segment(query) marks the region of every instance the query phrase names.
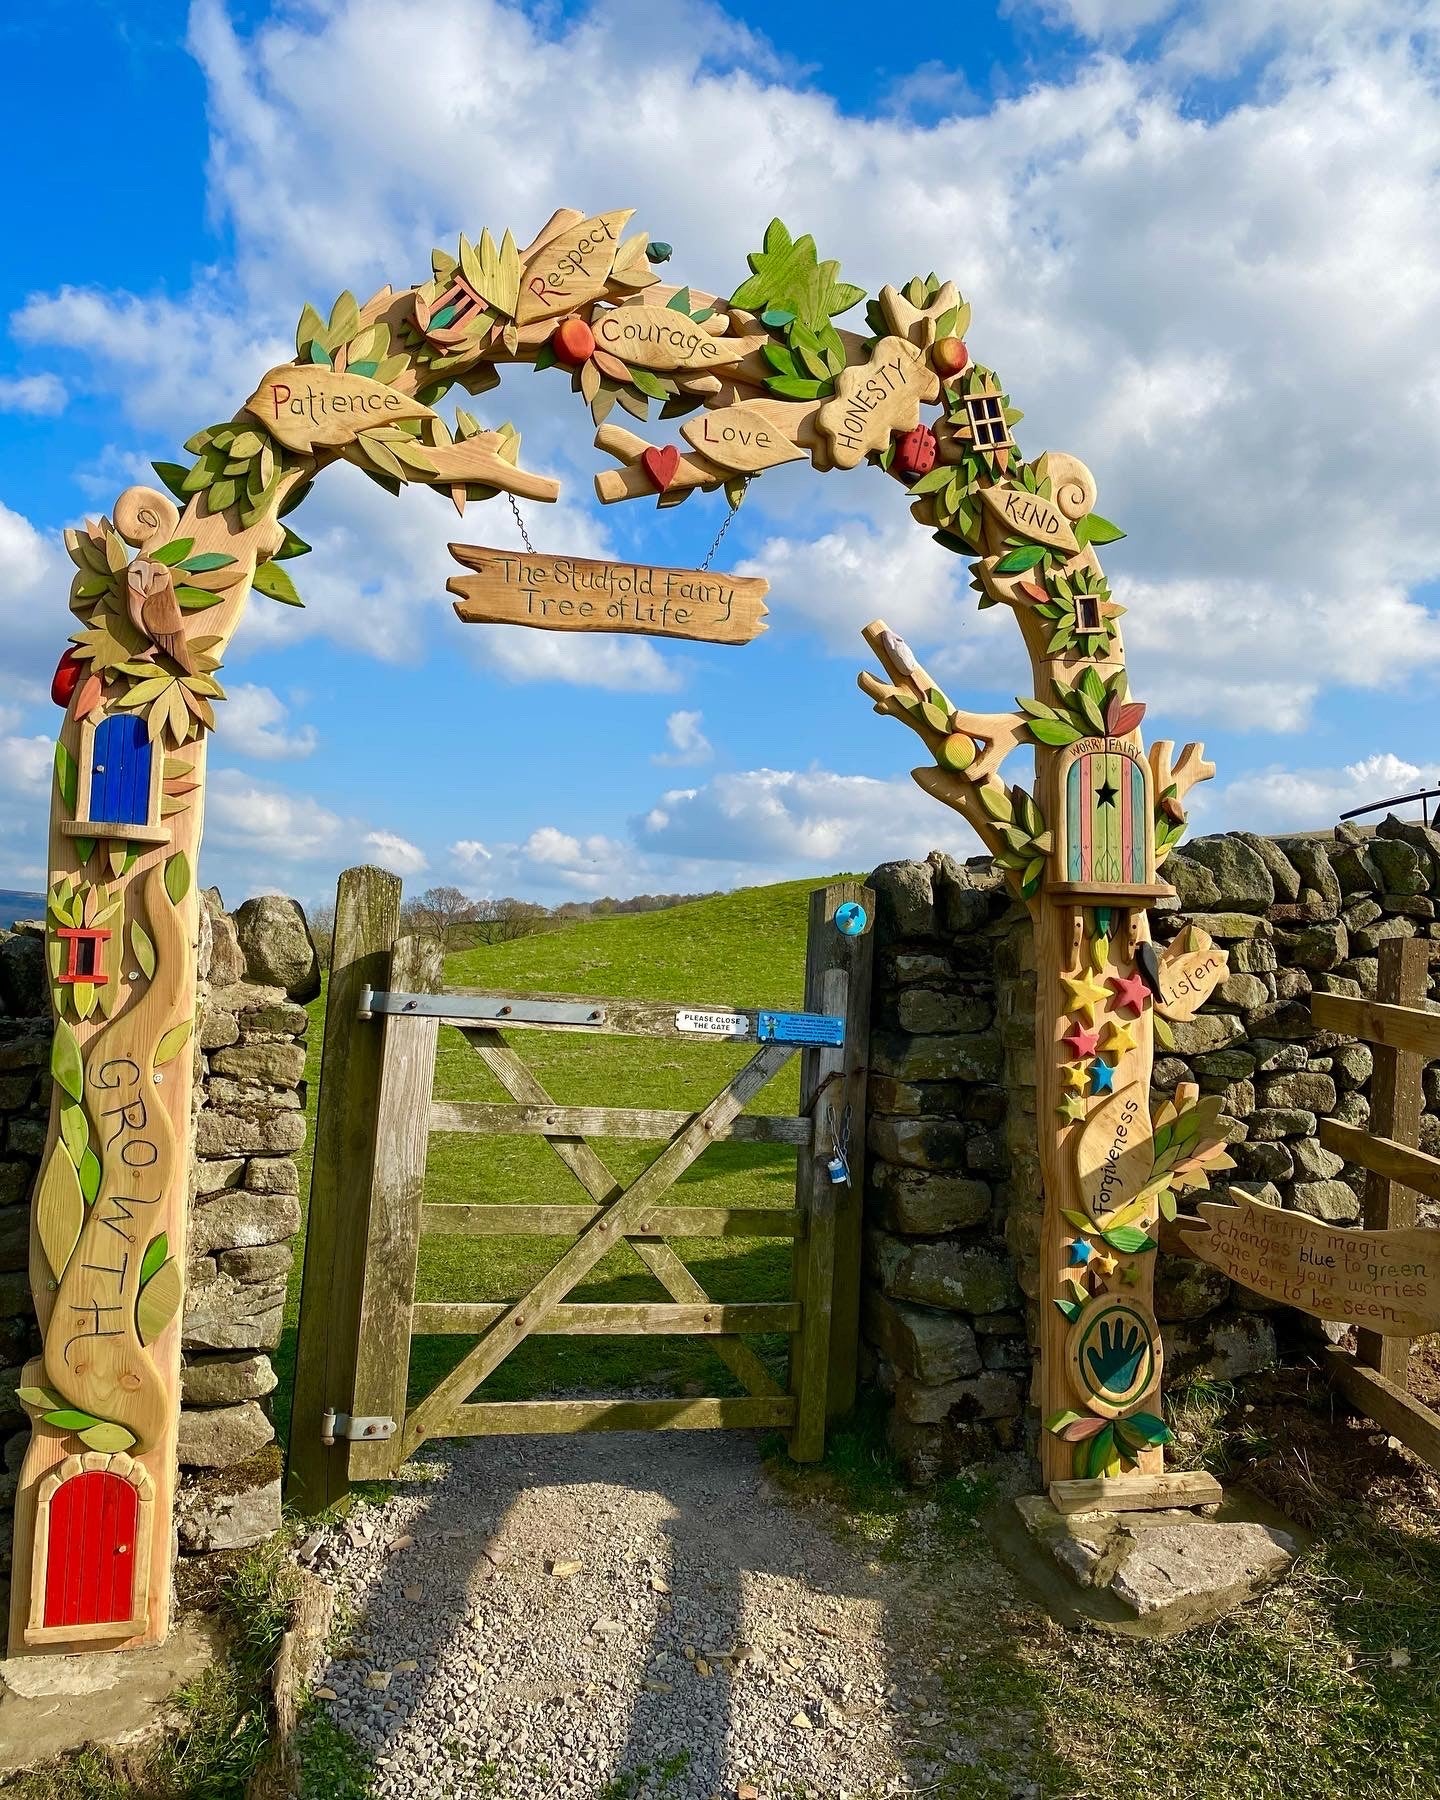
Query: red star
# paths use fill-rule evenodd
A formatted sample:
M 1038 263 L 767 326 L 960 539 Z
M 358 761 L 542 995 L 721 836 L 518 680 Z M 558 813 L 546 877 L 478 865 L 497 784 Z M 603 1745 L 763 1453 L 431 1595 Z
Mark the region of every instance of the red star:
M 1071 1046 L 1076 1058 L 1090 1057 L 1096 1053 L 1099 1037 L 1098 1029 L 1084 1027 L 1077 1021 L 1062 1041 L 1067 1045 Z
M 1141 977 L 1137 972 L 1127 976 L 1113 976 L 1108 978 L 1108 984 L 1115 993 L 1115 1004 L 1117 1008 L 1128 1008 L 1136 1017 L 1142 1013 L 1149 999 L 1149 994 Z

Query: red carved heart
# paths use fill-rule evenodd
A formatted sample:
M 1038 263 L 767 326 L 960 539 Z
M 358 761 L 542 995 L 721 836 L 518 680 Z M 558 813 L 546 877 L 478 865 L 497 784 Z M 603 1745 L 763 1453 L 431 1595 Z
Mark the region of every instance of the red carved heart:
M 664 493 L 672 483 L 678 470 L 681 452 L 673 444 L 660 447 L 650 447 L 644 451 L 641 460 L 647 474 L 658 492 Z

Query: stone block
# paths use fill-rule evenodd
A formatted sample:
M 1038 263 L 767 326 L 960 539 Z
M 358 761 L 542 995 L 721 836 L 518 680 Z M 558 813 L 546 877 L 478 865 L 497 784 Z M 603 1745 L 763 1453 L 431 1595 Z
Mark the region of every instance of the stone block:
M 1357 983 L 1362 995 L 1369 998 L 1375 997 L 1378 989 L 1378 957 L 1352 956 L 1335 971 L 1339 975 L 1352 979 Z
M 271 1282 L 288 1275 L 294 1259 L 293 1250 L 287 1242 L 266 1245 L 241 1247 L 219 1251 L 216 1260 L 221 1273 L 247 1285 Z
M 1344 897 L 1371 894 L 1379 890 L 1380 882 L 1378 871 L 1370 858 L 1368 846 L 1356 845 L 1336 845 L 1332 861 L 1332 867 Z
M 1275 930 L 1269 920 L 1257 915 L 1234 910 L 1195 912 L 1182 922 L 1203 929 L 1215 940 L 1227 943 L 1252 940 L 1271 940 Z M 1237 966 L 1232 953 L 1232 967 Z
M 1238 1016 L 1226 1013 L 1201 1013 L 1192 1019 L 1175 1021 L 1172 1026 L 1175 1053 L 1180 1056 L 1195 1056 L 1225 1048 L 1246 1036 L 1243 1024 Z
M 1228 946 L 1229 963 L 1231 970 L 1236 972 L 1267 973 L 1276 971 L 1279 959 L 1272 939 L 1254 939 L 1247 942 L 1234 942 Z
M 295 1235 L 300 1227 L 300 1208 L 296 1194 L 257 1193 L 247 1189 L 226 1189 L 197 1205 L 192 1211 L 190 1223 L 190 1250 L 195 1255 L 263 1246 L 278 1246 Z
M 302 1148 L 305 1138 L 305 1119 L 300 1111 L 280 1111 L 264 1116 L 248 1116 L 207 1106 L 197 1115 L 195 1141 L 197 1154 L 204 1157 L 225 1157 L 254 1152 L 274 1154 Z
M 1334 847 L 1317 838 L 1289 838 L 1276 840 L 1279 846 L 1295 868 L 1300 878 L 1302 902 L 1307 898 L 1307 889 L 1327 917 L 1338 916 L 1343 896 L 1340 882 L 1328 851 Z
M 933 985 L 946 982 L 952 977 L 953 971 L 947 958 L 939 954 L 903 951 L 885 951 L 879 961 L 883 979 L 887 973 L 895 985 L 926 984 Z
M 1223 1273 L 1198 1260 L 1176 1255 L 1162 1255 L 1158 1261 L 1154 1287 L 1156 1317 L 1163 1322 L 1198 1319 L 1224 1303 L 1230 1291 L 1230 1281 Z
M 1314 1113 L 1303 1109 L 1261 1107 L 1250 1116 L 1248 1137 L 1250 1141 L 1271 1141 L 1290 1138 L 1315 1136 L 1317 1121 Z
M 979 1032 L 989 1027 L 994 1015 L 993 1001 L 987 996 L 949 994 L 926 988 L 910 988 L 899 995 L 896 1017 L 902 1029 L 916 1035 L 932 1035 L 950 1032 Z
M 993 1083 L 1000 1079 L 1002 1071 L 1002 1046 L 991 1036 L 952 1035 L 911 1037 L 906 1034 L 882 1032 L 872 1035 L 871 1071 L 905 1081 L 964 1080 Z
M 1413 937 L 1416 933 L 1416 923 L 1411 919 L 1391 916 L 1382 918 L 1356 932 L 1353 941 L 1355 954 L 1359 957 L 1376 955 L 1381 944 L 1389 940 Z
M 206 1159 L 197 1157 L 191 1159 L 191 1198 L 207 1196 L 241 1185 L 246 1177 L 247 1160 L 242 1156 Z
M 239 1040 L 240 1032 L 238 1020 L 233 1013 L 215 1008 L 207 1003 L 202 1009 L 199 1036 L 200 1048 L 205 1051 L 213 1051 L 235 1043 Z
M 293 900 L 270 893 L 247 900 L 234 914 L 236 932 L 249 980 L 281 988 L 291 1000 L 308 1001 L 320 993 L 320 971 L 315 946 L 302 908 Z
M 1231 1153 L 1241 1174 L 1249 1175 L 1260 1181 L 1288 1181 L 1294 1174 L 1295 1163 L 1291 1147 L 1281 1140 L 1256 1139 L 1252 1136 L 1242 1144 L 1236 1145 Z
M 1166 1334 L 1166 1373 L 1170 1381 L 1204 1375 L 1217 1380 L 1231 1380 L 1275 1366 L 1278 1354 L 1275 1326 L 1268 1314 L 1242 1313 L 1174 1325 Z
M 1256 1071 L 1256 1058 L 1248 1048 L 1231 1048 L 1211 1052 L 1197 1056 L 1194 1061 L 1194 1070 L 1204 1084 L 1210 1084 L 1210 1091 L 1218 1091 L 1227 1083 L 1248 1078 Z
M 27 1199 L 35 1173 L 35 1164 L 26 1158 L 25 1160 L 0 1161 L 0 1208 L 17 1205 Z
M 896 861 L 881 865 L 870 875 L 868 884 L 876 894 L 876 930 L 881 942 L 931 937 L 937 934 L 931 864 L 908 861 Z
M 201 901 L 209 931 L 209 954 L 202 964 L 201 973 L 213 989 L 227 987 L 244 979 L 245 962 L 238 938 L 235 923 L 226 912 L 218 888 L 202 890 Z
M 1359 1219 L 1361 1211 L 1360 1200 L 1349 1186 L 1340 1180 L 1324 1179 L 1296 1183 L 1291 1190 L 1295 1209 L 1327 1222 L 1337 1224 L 1350 1224 Z
M 1276 899 L 1274 880 L 1266 861 L 1253 846 L 1237 834 L 1221 834 L 1190 840 L 1184 851 L 1185 860 L 1209 870 L 1219 894 L 1216 909 L 1261 913 Z
M 1338 919 L 1311 923 L 1294 930 L 1278 929 L 1275 937 L 1282 962 L 1299 969 L 1328 970 L 1343 962 L 1349 954 L 1349 935 L 1343 922 Z
M 211 1072 L 238 1080 L 278 1088 L 294 1088 L 304 1077 L 306 1054 L 303 1046 L 290 1042 L 269 1042 L 232 1045 L 215 1051 L 210 1058 Z
M 1363 1128 L 1368 1126 L 1370 1114 L 1370 1107 L 1368 1099 L 1363 1093 L 1348 1092 L 1341 1095 L 1332 1116 L 1344 1123 Z
M 1342 916 L 1348 929 L 1352 931 L 1360 929 L 1383 916 L 1384 908 L 1372 898 L 1362 897 L 1354 900 L 1344 908 Z
M 957 1315 L 904 1304 L 872 1290 L 865 1295 L 865 1337 L 878 1348 L 902 1375 L 933 1386 L 978 1373 L 983 1363 L 972 1326 Z
M 1339 1176 L 1344 1166 L 1344 1158 L 1325 1148 L 1315 1137 L 1295 1141 L 1291 1147 L 1297 1178 L 1304 1182 L 1327 1181 Z
M 0 1016 L 28 1019 L 48 1014 L 49 997 L 43 937 L 27 932 L 2 932 L 0 936 Z
M 1021 1301 L 1014 1271 L 1008 1259 L 992 1249 L 950 1241 L 910 1242 L 873 1232 L 870 1246 L 871 1262 L 882 1290 L 892 1298 L 952 1311 L 986 1313 L 1014 1308 Z
M 245 1042 L 261 1038 L 286 1037 L 301 1040 L 307 1037 L 309 1026 L 309 1014 L 305 1006 L 286 1000 L 281 1000 L 248 1009 L 239 1017 Z
M 1314 1114 L 1328 1114 L 1333 1110 L 1337 1099 L 1336 1083 L 1331 1076 L 1308 1071 L 1283 1074 L 1263 1079 L 1259 1089 L 1262 1105 L 1274 1109 L 1299 1108 Z
M 1422 867 L 1421 855 L 1413 845 L 1404 841 L 1376 836 L 1370 847 L 1370 857 L 1380 875 L 1382 891 L 1388 895 L 1413 896 L 1428 892 L 1430 884 L 1430 855 L 1426 853 Z
M 191 1265 L 181 1340 L 185 1350 L 273 1349 L 279 1344 L 287 1286 L 283 1280 L 267 1284 L 245 1284 L 219 1273 L 217 1266 L 203 1258 Z
M 257 1194 L 298 1195 L 299 1189 L 298 1171 L 293 1160 L 288 1157 L 256 1157 L 249 1160 L 244 1185 Z
M 259 1481 L 231 1487 L 215 1485 L 214 1479 L 182 1484 L 176 1498 L 176 1523 L 180 1543 L 185 1552 L 202 1553 L 238 1550 L 264 1542 L 281 1528 L 281 1478 L 278 1471 L 266 1474 Z
M 1251 1010 L 1265 1005 L 1272 997 L 1271 988 L 1261 976 L 1247 972 L 1235 972 L 1217 987 L 1214 997 L 1222 1004 L 1237 1008 L 1242 1011 Z
M 1182 853 L 1172 851 L 1163 864 L 1163 878 L 1175 887 L 1181 910 L 1188 911 L 1218 909 L 1221 904 L 1221 891 L 1215 875 L 1210 868 Z
M 867 1134 L 868 1147 L 872 1154 L 889 1163 L 927 1170 L 955 1169 L 963 1166 L 968 1129 L 963 1123 L 948 1119 L 872 1117 Z
M 237 1354 L 186 1358 L 180 1379 L 182 1403 L 187 1406 L 210 1406 L 234 1404 L 244 1400 L 260 1399 L 274 1390 L 278 1380 L 268 1355 L 241 1352 Z
M 993 1203 L 993 1193 L 988 1183 L 957 1174 L 945 1174 L 871 1163 L 870 1170 L 872 1197 L 866 1209 L 873 1221 L 899 1233 L 911 1235 L 938 1235 L 972 1226 L 987 1218 Z
M 178 1461 L 182 1467 L 216 1469 L 228 1468 L 246 1461 L 274 1440 L 274 1426 L 257 1402 L 250 1400 L 234 1405 L 181 1411 L 178 1438 Z
M 978 1375 L 937 1386 L 924 1385 L 904 1375 L 895 1384 L 895 1406 L 899 1417 L 912 1424 L 937 1424 L 952 1420 L 959 1423 L 1017 1417 L 1023 1408 L 1022 1385 L 1013 1374 L 983 1369 Z

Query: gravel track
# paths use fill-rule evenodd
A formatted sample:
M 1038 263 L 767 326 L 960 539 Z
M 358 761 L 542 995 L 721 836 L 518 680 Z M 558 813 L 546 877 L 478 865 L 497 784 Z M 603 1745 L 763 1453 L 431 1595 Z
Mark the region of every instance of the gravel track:
M 331 1716 L 377 1758 L 376 1800 L 710 1800 L 842 1800 L 921 1792 L 974 1753 L 947 1733 L 938 1682 L 936 1624 L 921 1566 L 867 1562 L 863 1547 L 835 1535 L 827 1507 L 795 1500 L 770 1480 L 750 1434 L 711 1433 L 476 1439 L 447 1444 L 383 1504 L 360 1503 L 308 1558 L 356 1620 L 348 1647 L 321 1666 L 316 1679 Z

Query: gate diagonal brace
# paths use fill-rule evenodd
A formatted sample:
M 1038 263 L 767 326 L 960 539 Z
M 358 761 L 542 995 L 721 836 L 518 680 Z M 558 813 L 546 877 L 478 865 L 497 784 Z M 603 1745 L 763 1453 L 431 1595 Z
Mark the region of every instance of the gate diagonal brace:
M 711 1144 L 716 1127 L 729 1123 L 795 1053 L 794 1045 L 766 1044 L 690 1124 L 677 1134 L 644 1171 L 581 1234 L 530 1291 L 507 1308 L 451 1372 L 406 1420 L 401 1455 L 410 1455 L 425 1437 L 433 1435 L 465 1397 L 503 1361 L 627 1232 L 642 1224 L 658 1198 Z

